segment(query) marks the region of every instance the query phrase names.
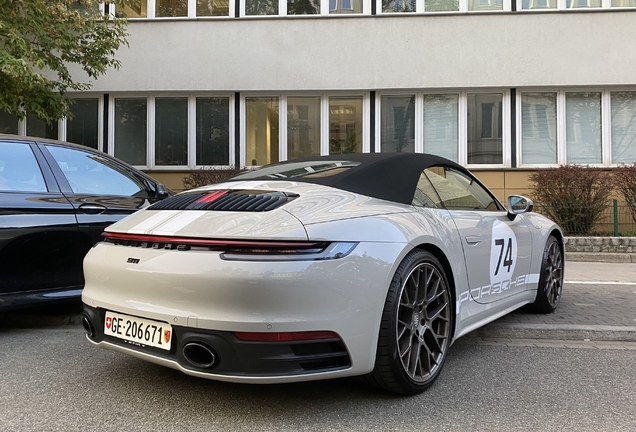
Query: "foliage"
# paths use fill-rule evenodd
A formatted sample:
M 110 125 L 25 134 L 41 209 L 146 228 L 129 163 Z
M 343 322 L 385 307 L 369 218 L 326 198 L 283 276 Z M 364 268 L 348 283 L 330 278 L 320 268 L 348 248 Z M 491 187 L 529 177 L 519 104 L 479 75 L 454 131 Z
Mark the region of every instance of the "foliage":
M 613 172 L 613 181 L 615 189 L 621 193 L 631 213 L 632 218 L 636 223 L 636 162 L 630 165 L 626 164 L 619 165 Z
M 108 20 L 99 10 L 99 3 L 95 0 L 0 0 L 0 109 L 23 118 L 26 112 L 32 112 L 49 124 L 64 116 L 71 116 L 70 107 L 72 100 L 66 92 L 86 90 L 92 87 L 90 83 L 77 82 L 68 69 L 71 64 L 79 65 L 89 79 L 95 79 L 106 72 L 109 67 L 119 68 L 120 62 L 113 57 L 120 45 L 126 45 L 125 20 L 117 19 Z M 115 0 L 116 5 L 123 5 L 127 0 Z
M 357 152 L 358 146 L 358 134 L 354 133 L 343 139 L 339 139 L 331 138 L 329 141 L 330 150 L 330 154 L 353 154 Z
M 544 169 L 532 174 L 529 178 L 532 184 L 533 198 L 539 210 L 560 225 L 565 233 L 583 235 L 591 233 L 607 206 L 608 197 L 612 187 L 608 173 L 600 169 L 577 165 L 565 165 L 557 168 Z
M 182 182 L 185 189 L 190 189 L 217 183 L 238 175 L 246 171 L 247 170 L 233 167 L 223 169 L 206 168 L 204 167 L 196 171 L 192 171 L 182 178 Z

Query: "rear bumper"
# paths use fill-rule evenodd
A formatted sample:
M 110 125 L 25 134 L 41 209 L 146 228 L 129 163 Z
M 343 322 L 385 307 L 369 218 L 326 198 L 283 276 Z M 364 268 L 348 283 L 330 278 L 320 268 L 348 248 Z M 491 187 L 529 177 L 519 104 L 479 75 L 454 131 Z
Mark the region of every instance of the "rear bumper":
M 172 326 L 173 335 L 171 348 L 169 351 L 137 344 L 132 345 L 124 340 L 104 335 L 103 328 L 106 310 L 84 306 L 84 316 L 89 319 L 94 331 L 92 336 L 86 336 L 92 342 L 176 369 L 192 375 L 231 381 L 265 381 L 278 380 L 282 377 L 295 377 L 347 371 L 351 369 L 351 360 L 342 340 L 337 338 L 307 341 L 275 342 L 256 342 L 239 340 L 233 332 L 196 329 L 179 326 Z M 202 344 L 214 352 L 214 361 L 206 367 L 191 363 L 184 354 L 184 347 L 192 343 Z
M 223 261 L 215 252 L 181 252 L 173 250 L 140 249 L 101 243 L 89 252 L 84 262 L 86 281 L 83 298 L 87 313 L 95 323 L 96 335 L 92 341 L 105 347 L 117 350 L 197 376 L 235 382 L 286 382 L 365 374 L 373 370 L 381 314 L 390 280 L 405 248 L 403 243 L 362 243 L 346 258 L 323 261 L 264 262 Z M 120 340 L 102 336 L 105 310 L 168 323 L 174 328 L 175 345 L 169 354 L 162 350 L 129 345 Z M 259 343 L 238 341 L 233 332 L 304 332 L 309 331 L 330 331 L 339 335 L 339 340 L 305 343 Z M 197 338 L 217 350 L 220 360 L 218 367 L 203 370 L 192 367 L 182 356 L 183 343 Z M 129 257 L 134 257 L 139 263 L 127 263 Z

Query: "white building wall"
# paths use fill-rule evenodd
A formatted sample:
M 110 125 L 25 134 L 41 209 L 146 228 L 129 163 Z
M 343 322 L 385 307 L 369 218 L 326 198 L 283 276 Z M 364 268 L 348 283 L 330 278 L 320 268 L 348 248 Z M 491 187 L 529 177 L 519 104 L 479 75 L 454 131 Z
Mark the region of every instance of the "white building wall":
M 119 71 L 110 71 L 94 83 L 92 92 L 147 91 L 168 91 L 351 90 L 445 88 L 584 86 L 622 86 L 636 84 L 636 49 L 636 11 L 597 11 L 511 12 L 422 15 L 335 17 L 233 18 L 210 20 L 131 20 L 128 26 L 130 48 L 120 48 L 117 54 L 123 65 Z

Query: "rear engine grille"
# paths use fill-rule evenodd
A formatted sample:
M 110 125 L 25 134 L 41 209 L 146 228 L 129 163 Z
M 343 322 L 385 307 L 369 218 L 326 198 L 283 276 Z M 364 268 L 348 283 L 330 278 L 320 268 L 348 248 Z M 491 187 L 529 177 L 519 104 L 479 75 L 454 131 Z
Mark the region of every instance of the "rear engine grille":
M 147 208 L 150 210 L 199 210 L 222 211 L 251 212 L 260 212 L 271 211 L 299 197 L 297 194 L 275 191 L 237 190 L 214 190 L 203 192 L 192 192 L 177 195 L 158 202 Z

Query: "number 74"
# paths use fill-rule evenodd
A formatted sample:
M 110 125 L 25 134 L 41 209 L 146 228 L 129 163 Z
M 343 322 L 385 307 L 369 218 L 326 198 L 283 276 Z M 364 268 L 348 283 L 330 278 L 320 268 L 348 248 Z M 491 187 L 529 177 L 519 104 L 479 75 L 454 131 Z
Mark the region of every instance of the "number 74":
M 512 250 L 512 238 L 508 238 L 507 248 L 505 245 L 506 242 L 505 239 L 495 239 L 495 245 L 500 246 L 500 251 L 498 261 L 494 275 L 497 275 L 502 265 L 502 256 L 503 258 L 503 266 L 507 268 L 507 272 L 510 272 L 510 269 L 513 263 Z M 504 255 L 504 248 L 506 249 L 505 256 Z

